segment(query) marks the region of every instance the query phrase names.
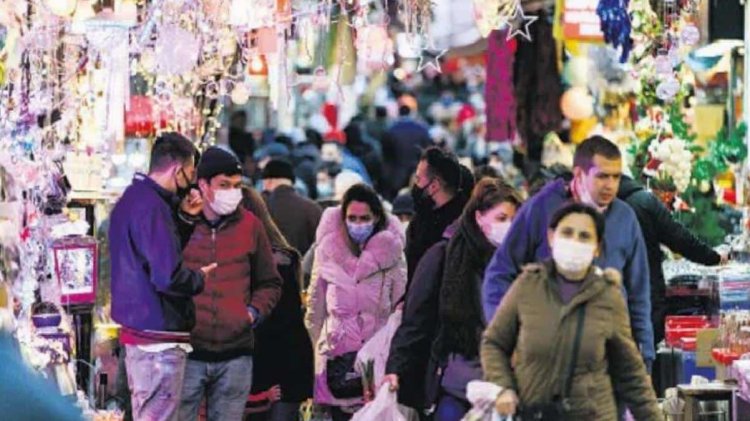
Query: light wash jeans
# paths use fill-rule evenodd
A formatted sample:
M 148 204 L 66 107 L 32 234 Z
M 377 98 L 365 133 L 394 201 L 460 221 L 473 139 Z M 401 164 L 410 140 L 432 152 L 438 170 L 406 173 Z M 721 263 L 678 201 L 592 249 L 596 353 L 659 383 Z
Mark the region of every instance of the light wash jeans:
M 184 349 L 173 348 L 158 352 L 147 352 L 140 349 L 136 346 L 127 345 L 125 360 L 128 382 L 131 392 L 132 413 L 134 421 L 177 421 L 179 413 L 187 355 Z
M 182 400 L 180 408 L 180 421 L 195 421 L 198 415 L 199 407 L 205 398 L 208 407 L 207 416 L 207 421 L 242 421 L 246 402 L 251 389 L 253 360 L 251 356 L 243 356 L 228 361 L 220 362 L 207 362 L 188 360 L 182 390 Z

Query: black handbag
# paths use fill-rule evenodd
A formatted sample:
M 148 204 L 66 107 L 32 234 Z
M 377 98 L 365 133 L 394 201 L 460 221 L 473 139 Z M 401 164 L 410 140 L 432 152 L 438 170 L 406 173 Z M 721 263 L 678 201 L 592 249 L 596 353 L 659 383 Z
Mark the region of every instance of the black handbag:
M 338 399 L 346 399 L 362 397 L 364 393 L 361 375 L 355 371 L 355 364 L 357 353 L 358 352 L 354 351 L 329 359 L 326 365 L 326 378 L 328 387 L 334 397 Z
M 570 403 L 568 398 L 572 386 L 580 345 L 582 339 L 585 315 L 585 303 L 578 308 L 577 315 L 577 321 L 576 334 L 571 357 L 561 395 L 555 398 L 552 403 L 540 404 L 527 407 L 520 407 L 518 413 L 514 419 L 520 421 L 559 421 L 564 419 L 571 409 Z

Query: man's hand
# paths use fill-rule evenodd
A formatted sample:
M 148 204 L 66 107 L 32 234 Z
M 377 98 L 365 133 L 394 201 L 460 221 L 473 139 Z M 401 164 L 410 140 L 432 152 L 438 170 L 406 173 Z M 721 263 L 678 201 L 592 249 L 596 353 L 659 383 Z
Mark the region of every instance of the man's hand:
M 217 263 L 213 263 L 211 264 L 203 267 L 199 270 L 203 273 L 204 277 L 206 277 L 217 267 Z
M 276 385 L 272 387 L 267 391 L 267 395 L 269 402 L 273 403 L 279 401 L 282 397 L 282 393 L 281 389 L 279 385 Z
M 495 404 L 495 408 L 497 413 L 502 416 L 512 416 L 516 414 L 518 403 L 518 398 L 515 392 L 510 389 L 506 389 L 500 394 L 496 400 Z
M 204 204 L 200 192 L 196 189 L 191 189 L 189 193 L 182 201 L 180 205 L 180 209 L 187 214 L 193 216 L 198 216 L 202 211 Z
M 730 261 L 729 253 L 727 252 L 721 252 L 720 255 L 720 265 L 727 265 Z
M 397 391 L 399 388 L 399 379 L 398 375 L 394 374 L 386 374 L 383 379 L 383 383 L 388 383 L 390 386 L 390 391 L 393 392 Z

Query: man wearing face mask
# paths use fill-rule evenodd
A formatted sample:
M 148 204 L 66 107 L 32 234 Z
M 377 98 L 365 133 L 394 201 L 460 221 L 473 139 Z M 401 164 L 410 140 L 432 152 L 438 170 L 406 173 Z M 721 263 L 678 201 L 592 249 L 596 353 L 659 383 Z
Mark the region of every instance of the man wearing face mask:
M 280 298 L 282 280 L 277 271 L 270 243 L 262 223 L 251 213 L 240 206 L 243 196 L 242 192 L 241 165 L 234 154 L 219 147 L 210 147 L 203 155 L 197 169 L 198 185 L 205 204 L 202 215 L 184 252 L 187 267 L 200 267 L 209 262 L 216 262 L 217 268 L 206 280 L 205 290 L 194 298 L 197 322 L 191 336 L 192 353 L 188 356 L 180 409 L 180 420 L 196 420 L 201 402 L 205 399 L 208 405 L 208 421 L 241 420 L 247 398 L 251 388 L 254 340 L 253 329 L 263 318 L 268 316 Z
M 407 291 L 418 262 L 429 248 L 442 239 L 445 229 L 457 219 L 461 214 L 474 185 L 473 176 L 469 170 L 458 163 L 457 158 L 451 153 L 436 147 L 430 147 L 424 151 L 416 169 L 413 186 L 411 192 L 414 203 L 415 216 L 410 223 L 407 232 L 406 254 L 408 269 Z
M 614 268 L 623 275 L 623 292 L 627 300 L 633 336 L 649 368 L 654 357 L 653 328 L 651 322 L 650 279 L 645 243 L 635 213 L 628 205 L 616 198 L 622 171 L 622 156 L 617 146 L 603 137 L 594 136 L 581 143 L 576 150 L 574 158 L 573 179 L 569 182 L 560 179 L 550 182 L 526 203 L 518 213 L 502 246 L 498 248 L 486 270 L 483 286 L 483 305 L 486 320 L 491 320 L 497 307 L 510 286 L 526 264 L 541 261 L 551 256 L 546 230 L 553 213 L 570 200 L 592 206 L 605 216 L 606 224 L 602 252 L 595 263 L 600 267 Z M 584 256 L 574 256 L 572 260 L 584 260 Z
M 136 420 L 175 420 L 177 415 L 187 354 L 190 350 L 190 331 L 196 322 L 192 297 L 203 290 L 205 277 L 216 267 L 212 259 L 200 266 L 185 268 L 182 263 L 181 235 L 187 235 L 192 229 L 181 229 L 182 225 L 188 225 L 201 210 L 202 202 L 197 192 L 186 195 L 195 174 L 195 158 L 196 150 L 190 141 L 178 133 L 166 133 L 159 137 L 152 146 L 149 175 L 137 174 L 112 211 L 109 228 L 112 302 L 112 318 L 121 325 L 120 339 L 126 350 L 125 361 L 132 398 L 133 415 Z

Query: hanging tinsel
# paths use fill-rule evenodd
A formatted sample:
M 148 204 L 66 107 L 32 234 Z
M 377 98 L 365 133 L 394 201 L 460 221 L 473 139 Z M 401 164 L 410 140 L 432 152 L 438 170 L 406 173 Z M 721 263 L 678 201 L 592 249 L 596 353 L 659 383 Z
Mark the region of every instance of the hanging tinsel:
M 631 21 L 628 12 L 628 6 L 629 0 L 600 0 L 597 10 L 597 14 L 601 22 L 601 29 L 604 34 L 606 42 L 616 47 L 621 47 L 622 50 L 620 60 L 622 63 L 626 62 L 633 46 L 631 35 Z

